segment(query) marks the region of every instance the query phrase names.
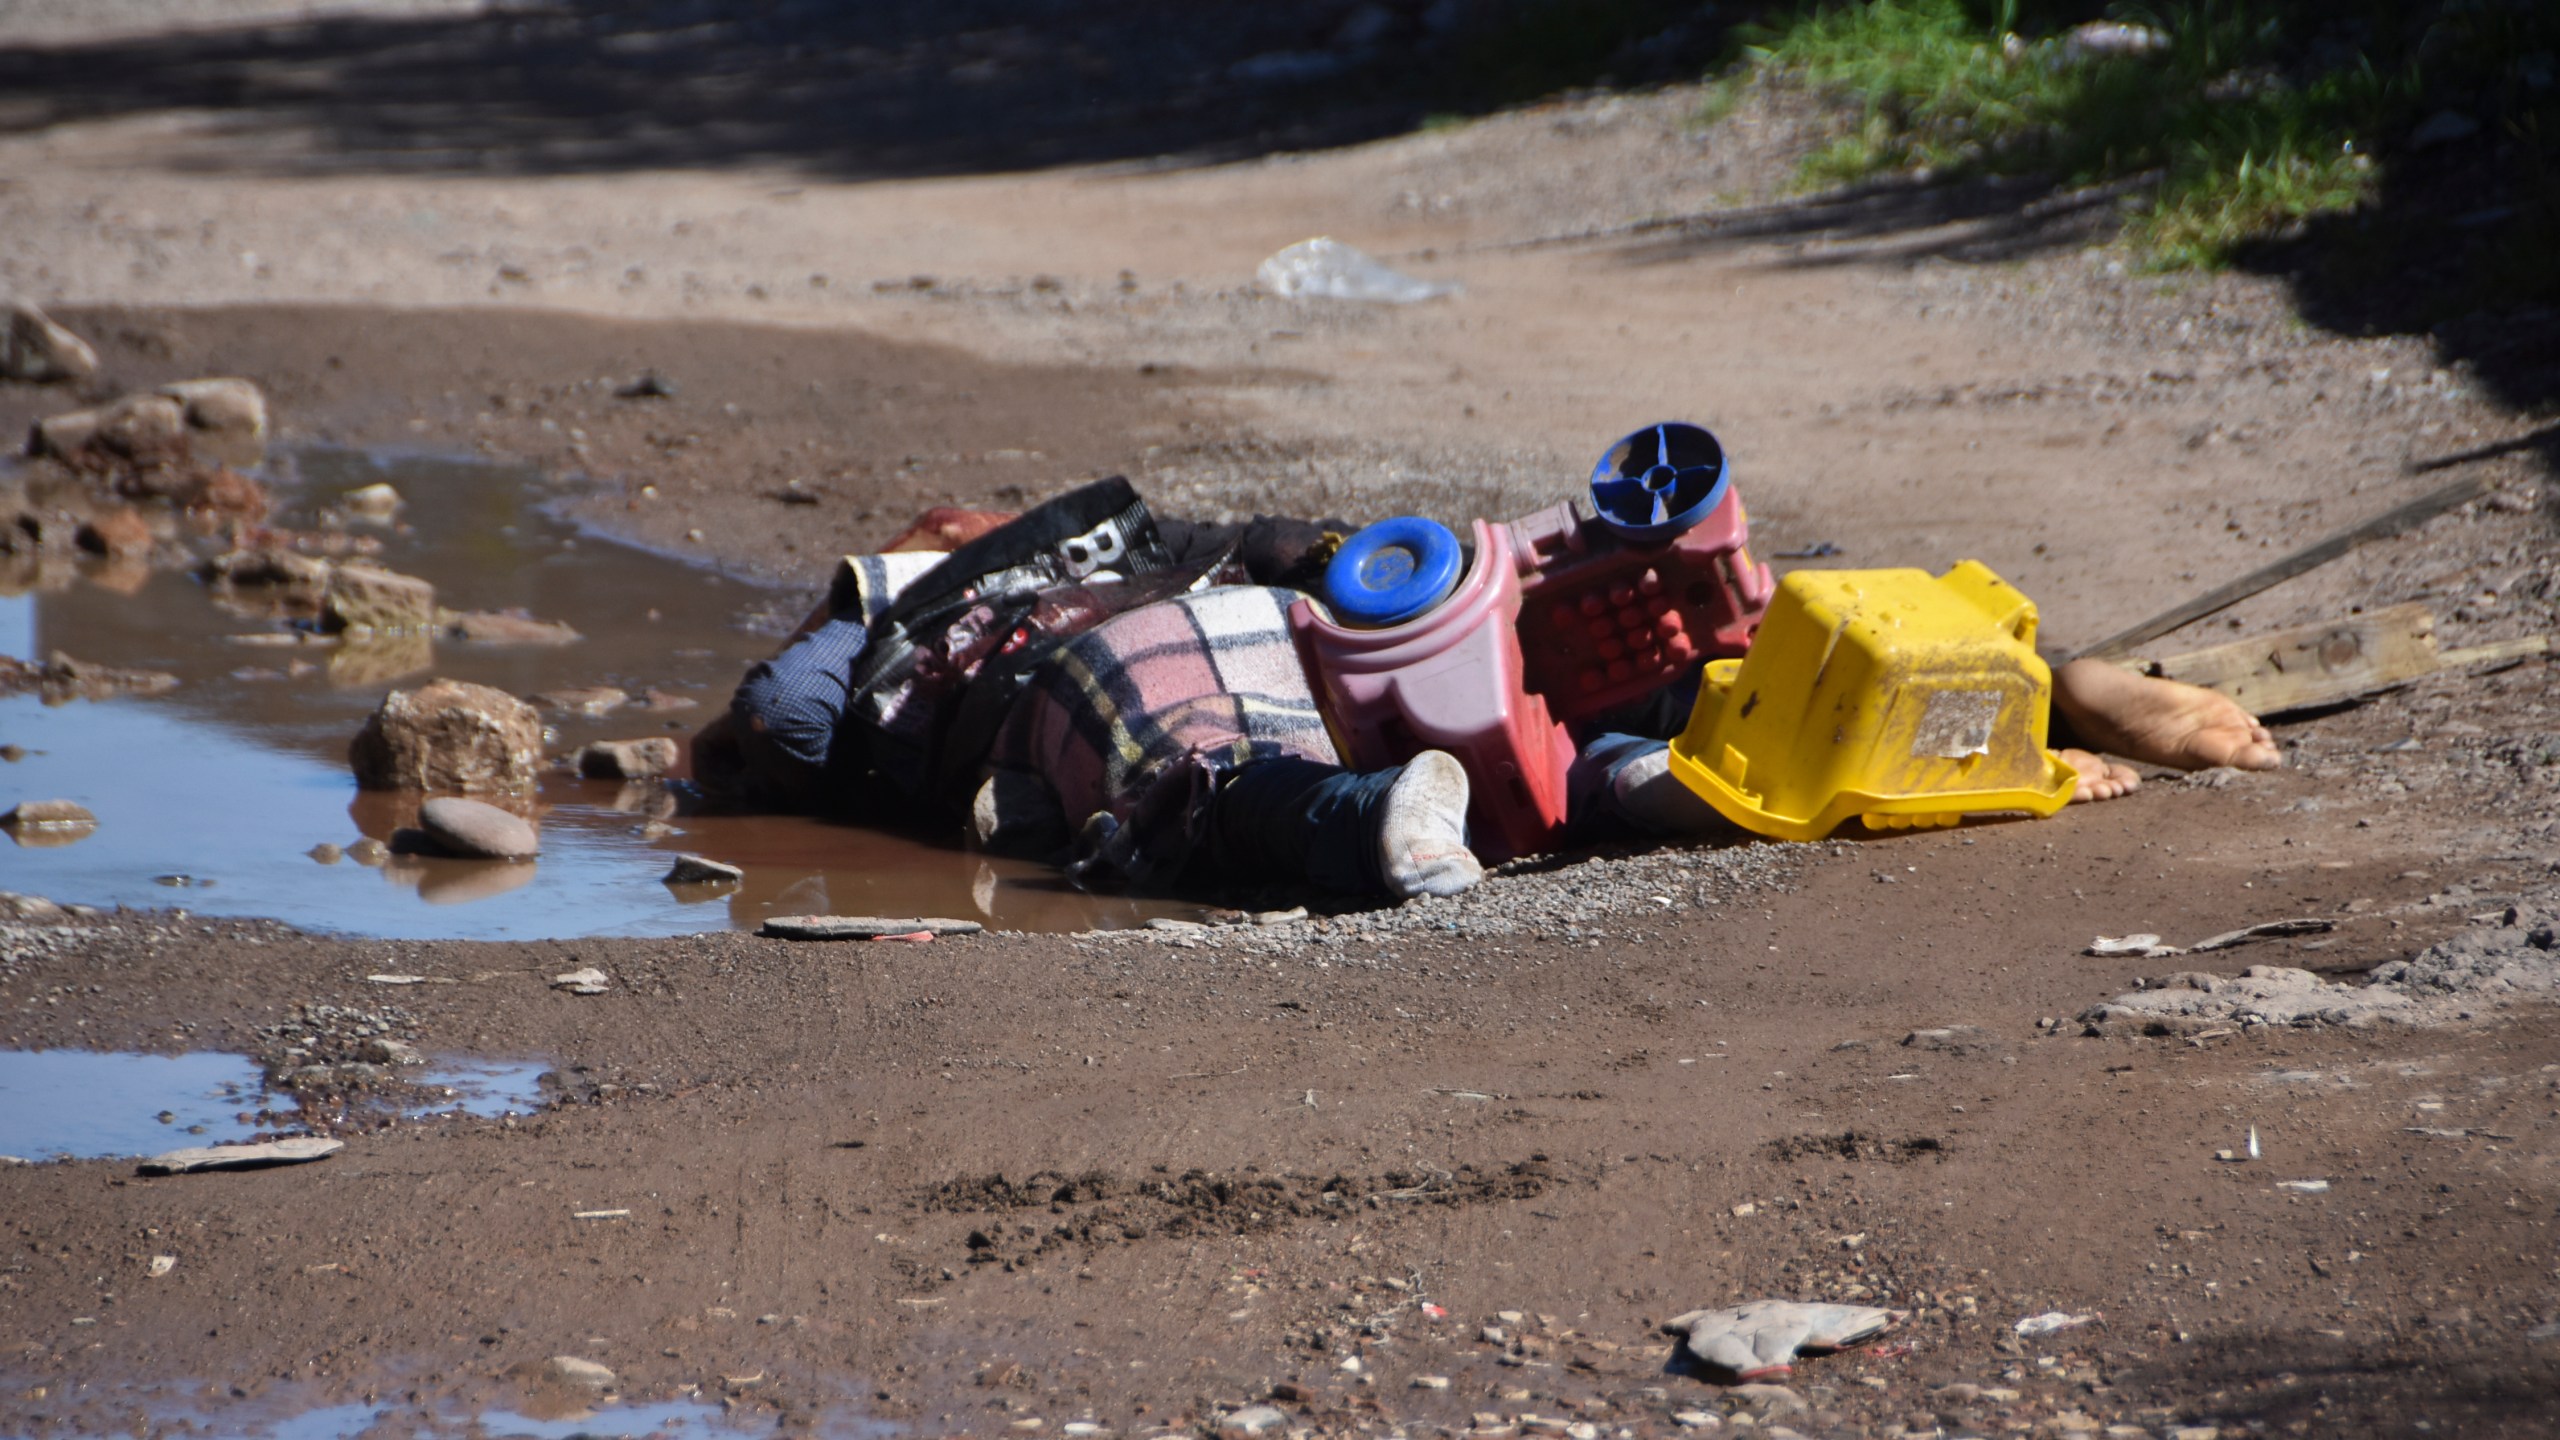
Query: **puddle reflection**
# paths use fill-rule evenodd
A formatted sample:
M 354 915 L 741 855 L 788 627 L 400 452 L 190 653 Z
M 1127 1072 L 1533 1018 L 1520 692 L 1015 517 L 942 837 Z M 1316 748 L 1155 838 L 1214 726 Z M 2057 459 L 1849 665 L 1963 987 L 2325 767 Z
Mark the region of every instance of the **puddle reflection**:
M 687 933 L 798 912 L 934 914 L 979 918 L 998 928 L 1052 930 L 1131 925 L 1157 915 L 1197 916 L 1197 906 L 1082 896 L 1047 869 L 802 818 L 676 815 L 659 788 L 548 775 L 535 802 L 544 852 L 531 866 L 396 855 L 382 865 L 314 860 L 314 847 L 393 839 L 404 800 L 354 790 L 345 746 L 387 689 L 441 675 L 525 694 L 608 685 L 642 698 L 599 716 L 550 711 L 554 755 L 592 740 L 683 736 L 722 706 L 736 679 L 796 617 L 782 595 L 575 529 L 542 509 L 556 489 L 534 470 L 437 458 L 309 449 L 280 456 L 272 474 L 280 526 L 316 527 L 322 509 L 350 490 L 388 481 L 408 500 L 399 524 L 365 531 L 382 539 L 381 564 L 430 581 L 452 609 L 523 611 L 572 626 L 587 638 L 564 646 L 505 646 L 445 640 L 344 648 L 298 643 L 276 621 L 224 610 L 190 573 L 21 576 L 33 589 L 0 596 L 0 652 L 38 660 L 58 650 L 92 663 L 172 672 L 183 683 L 161 695 L 47 706 L 32 696 L 0 700 L 0 742 L 25 752 L 0 768 L 0 809 L 21 799 L 72 799 L 98 815 L 94 831 L 5 844 L 6 887 L 66 902 L 275 918 L 309 929 L 409 938 L 546 938 Z M 659 883 L 676 855 L 688 851 L 747 867 L 741 885 L 672 887 Z M 154 881 L 168 874 L 191 877 L 179 894 Z
M 140 1156 L 186 1147 L 241 1140 L 262 1132 L 293 1132 L 296 1101 L 290 1093 L 269 1088 L 257 1064 L 244 1055 L 196 1051 L 177 1055 L 71 1050 L 0 1050 L 0 1154 L 27 1160 Z M 425 1066 L 392 1073 L 399 1100 L 386 1100 L 380 1112 L 411 1116 L 460 1113 L 488 1117 L 530 1113 L 544 1105 L 544 1062 L 434 1055 Z

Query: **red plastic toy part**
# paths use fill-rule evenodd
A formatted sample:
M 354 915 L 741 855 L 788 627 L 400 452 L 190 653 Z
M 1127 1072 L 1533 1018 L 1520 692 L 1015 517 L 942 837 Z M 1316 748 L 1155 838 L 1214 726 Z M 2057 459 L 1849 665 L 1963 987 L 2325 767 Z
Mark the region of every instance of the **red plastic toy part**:
M 1480 855 L 1495 861 L 1551 848 L 1566 819 L 1566 771 L 1574 756 L 1574 744 L 1545 701 L 1526 687 L 1519 629 L 1520 575 L 1513 561 L 1519 553 L 1507 527 L 1476 521 L 1472 562 L 1457 587 L 1439 607 L 1403 624 L 1377 630 L 1339 626 L 1306 599 L 1291 608 L 1290 625 L 1346 764 L 1365 771 L 1403 763 L 1427 748 L 1448 751 L 1460 760 L 1471 779 L 1470 844 Z
M 1562 722 L 1598 714 L 1658 689 L 1703 659 L 1733 658 L 1745 653 L 1775 587 L 1772 575 L 1747 550 L 1747 520 L 1737 491 L 1729 487 L 1720 503 L 1697 523 L 1662 543 L 1638 546 L 1622 538 L 1575 500 L 1517 519 L 1509 528 L 1523 574 L 1519 631 L 1528 689 L 1545 698 L 1551 715 Z

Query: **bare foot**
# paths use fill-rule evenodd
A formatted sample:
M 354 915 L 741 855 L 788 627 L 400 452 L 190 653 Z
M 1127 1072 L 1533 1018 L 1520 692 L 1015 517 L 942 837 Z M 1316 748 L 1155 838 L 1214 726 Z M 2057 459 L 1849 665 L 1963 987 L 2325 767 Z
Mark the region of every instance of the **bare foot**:
M 2141 782 L 2137 773 L 2127 766 L 2116 764 L 2086 750 L 2067 748 L 2056 752 L 2078 772 L 2078 781 L 2070 803 L 2083 803 L 2115 799 L 2140 789 Z
M 2186 770 L 2225 766 L 2249 770 L 2279 769 L 2283 760 L 2268 730 L 2233 701 L 2213 691 L 2172 681 L 2138 675 L 2105 661 L 2084 659 L 2069 662 L 2054 671 L 2055 702 L 2080 739 L 2105 752 L 2135 761 Z

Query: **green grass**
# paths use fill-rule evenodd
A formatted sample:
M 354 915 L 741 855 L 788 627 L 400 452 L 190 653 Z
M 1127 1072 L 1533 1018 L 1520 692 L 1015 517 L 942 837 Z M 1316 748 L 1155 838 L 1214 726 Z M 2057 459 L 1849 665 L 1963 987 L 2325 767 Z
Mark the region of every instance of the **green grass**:
M 1827 184 L 1922 167 L 1944 174 L 2040 174 L 2069 186 L 2147 175 L 2157 178 L 2132 223 L 2133 236 L 2162 267 L 2224 263 L 2237 246 L 2366 200 L 2378 178 L 2369 157 L 2377 127 L 2401 123 L 2419 95 L 2413 79 L 2365 64 L 2341 66 L 2304 81 L 2290 65 L 2289 33 L 2263 7 L 2237 3 L 2188 5 L 2145 18 L 2168 36 L 2166 49 L 2141 55 L 2076 55 L 2063 32 L 2026 36 L 2014 3 L 1987 19 L 1955 0 L 1878 0 L 1807 10 L 1748 34 L 1743 68 L 1757 75 L 1843 97 L 1858 108 L 1850 129 L 1804 162 L 1805 179 Z

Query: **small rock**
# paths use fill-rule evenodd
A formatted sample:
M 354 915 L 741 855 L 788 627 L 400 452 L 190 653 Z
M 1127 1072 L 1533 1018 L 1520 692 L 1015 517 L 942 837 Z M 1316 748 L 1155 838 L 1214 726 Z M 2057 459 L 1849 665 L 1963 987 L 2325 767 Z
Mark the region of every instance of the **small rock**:
M 330 575 L 324 599 L 324 620 L 333 630 L 382 634 L 424 634 L 439 629 L 434 587 L 430 582 L 361 562 L 350 562 L 336 567 Z
M 390 856 L 389 847 L 377 838 L 365 837 L 346 848 L 346 856 L 362 866 L 379 867 L 386 863 Z
M 531 703 L 542 709 L 590 717 L 600 717 L 627 704 L 630 698 L 627 692 L 611 686 L 589 686 L 544 691 L 529 697 Z
M 158 394 L 178 402 L 188 426 L 217 436 L 246 441 L 263 441 L 268 429 L 268 412 L 265 398 L 255 383 L 234 376 L 176 382 L 159 388 Z
M 0 916 L 18 920 L 59 918 L 66 913 L 64 908 L 44 897 L 0 891 Z
M 744 878 L 743 868 L 697 855 L 687 854 L 679 857 L 664 878 L 666 885 L 734 883 Z
M 598 1391 L 609 1390 L 615 1386 L 617 1378 L 611 1369 L 594 1361 L 575 1356 L 559 1355 L 546 1360 L 541 1367 L 541 1378 L 552 1383 Z
M 939 936 L 977 934 L 984 928 L 978 921 L 929 917 L 917 918 L 805 915 L 767 918 L 758 932 L 766 937 L 796 940 L 866 940 L 885 936 L 924 932 Z
M 652 713 L 665 713 L 699 708 L 701 702 L 694 697 L 676 694 L 653 688 L 644 691 L 640 701 L 642 708 Z
M 643 739 L 593 742 L 581 748 L 576 757 L 577 770 L 585 778 L 636 780 L 663 777 L 674 767 L 681 756 L 677 741 L 663 736 Z
M 1721 1428 L 1722 1417 L 1712 1412 L 1696 1410 L 1674 1412 L 1672 1417 L 1676 1424 L 1686 1429 L 1708 1429 Z
M 651 369 L 616 390 L 616 397 L 626 399 L 649 399 L 672 398 L 678 394 L 678 386 Z
M 75 535 L 75 543 L 82 549 L 94 554 L 112 557 L 147 555 L 154 546 L 155 538 L 148 523 L 134 506 L 119 506 L 93 516 L 81 525 Z
M 309 849 L 306 853 L 309 858 L 322 865 L 334 865 L 344 858 L 345 852 L 341 847 L 332 842 L 320 842 Z
M 371 520 L 388 520 L 406 505 L 405 500 L 394 487 L 386 482 L 379 482 L 345 492 L 340 498 L 339 507 L 349 515 Z
M 445 629 L 454 638 L 482 644 L 555 646 L 572 643 L 582 638 L 576 630 L 564 623 L 536 619 L 529 616 L 504 612 L 462 612 L 445 616 Z
M 539 853 L 538 833 L 528 821 L 508 811 L 482 801 L 460 797 L 442 796 L 425 801 L 419 812 L 420 827 L 446 851 L 465 858 L 522 859 Z
M 587 967 L 574 971 L 561 973 L 552 977 L 549 983 L 554 988 L 580 995 L 593 995 L 605 993 L 610 987 L 610 977 L 598 968 Z
M 31 302 L 17 301 L 9 306 L 5 328 L 0 330 L 0 378 L 35 383 L 46 383 L 87 378 L 96 372 L 100 363 L 94 349 L 73 332 L 53 320 Z
M 147 1263 L 146 1272 L 151 1278 L 164 1277 L 173 1271 L 177 1263 L 176 1256 L 167 1254 L 158 1254 L 151 1257 Z
M 1417 1375 L 1412 1378 L 1411 1384 L 1412 1388 L 1439 1391 L 1445 1391 L 1451 1386 L 1448 1377 L 1436 1375 Z
M 1216 1431 L 1221 1440 L 1250 1440 L 1250 1438 L 1285 1434 L 1289 1424 L 1288 1415 L 1276 1407 L 1268 1405 L 1254 1405 L 1230 1412 L 1219 1419 Z
M 427 1063 L 424 1054 L 408 1042 L 386 1037 L 373 1037 L 365 1040 L 354 1049 L 357 1060 L 365 1064 L 400 1066 L 417 1066 Z
M 49 456 L 69 462 L 90 454 L 103 453 L 129 459 L 162 457 L 183 451 L 188 433 L 182 405 L 166 396 L 129 395 L 106 406 L 54 415 L 38 421 L 27 448 L 32 455 Z
M 1733 1386 L 1727 1393 L 1764 1415 L 1779 1416 L 1809 1413 L 1811 1408 L 1803 1396 L 1788 1386 L 1763 1383 L 1745 1383 Z
M 54 830 L 94 827 L 97 823 L 95 815 L 83 806 L 68 800 L 36 800 L 21 802 L 5 814 L 0 814 L 0 827 L 15 830 L 45 829 Z
M 143 1175 L 164 1175 L 206 1170 L 249 1169 L 309 1162 L 330 1156 L 345 1146 L 342 1140 L 311 1137 L 297 1137 L 255 1144 L 185 1148 L 142 1160 L 136 1168 Z

